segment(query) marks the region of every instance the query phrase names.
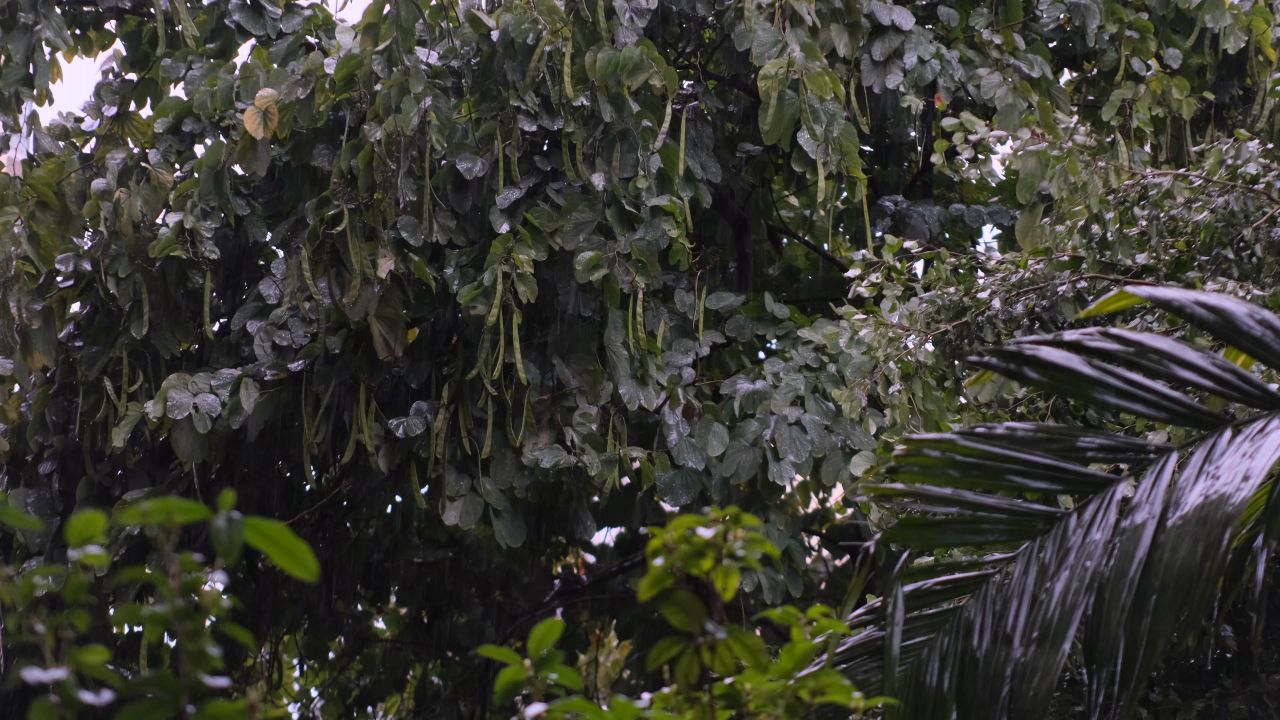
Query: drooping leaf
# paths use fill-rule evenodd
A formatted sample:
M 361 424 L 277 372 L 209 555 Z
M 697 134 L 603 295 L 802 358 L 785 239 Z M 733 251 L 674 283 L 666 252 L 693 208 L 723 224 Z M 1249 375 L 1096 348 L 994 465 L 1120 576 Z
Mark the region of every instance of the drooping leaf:
M 311 547 L 284 523 L 276 520 L 254 516 L 243 518 L 243 531 L 244 541 L 267 557 L 278 569 L 303 582 L 314 583 L 320 578 L 320 564 Z

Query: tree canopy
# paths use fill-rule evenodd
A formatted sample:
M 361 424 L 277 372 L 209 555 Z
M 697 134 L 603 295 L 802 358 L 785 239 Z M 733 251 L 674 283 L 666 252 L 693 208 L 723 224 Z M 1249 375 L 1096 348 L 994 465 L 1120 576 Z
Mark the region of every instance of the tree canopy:
M 1126 432 L 1143 450 L 1194 440 L 1205 416 L 1064 393 L 1092 375 L 1042 377 L 1020 368 L 1042 346 L 1088 355 L 1096 340 L 1024 340 L 974 372 L 959 362 L 986 345 L 1069 329 L 1092 300 L 1118 284 L 1172 283 L 1219 290 L 1276 308 L 1276 18 L 1266 2 L 1209 0 L 972 2 L 637 0 L 373 0 L 357 24 L 336 23 L 324 4 L 275 0 L 10 0 L 0 8 L 0 124 L 14 161 L 0 183 L 0 520 L 17 531 L 0 537 L 6 710 L 53 716 L 98 704 L 171 716 L 489 716 L 560 690 L 598 704 L 670 686 L 707 693 L 672 700 L 672 716 L 716 705 L 785 716 L 825 692 L 849 710 L 897 693 L 905 616 L 902 584 L 923 562 L 979 562 L 1034 537 L 1100 486 L 987 486 L 1003 499 L 965 497 L 1017 516 L 992 533 L 925 489 L 879 483 L 896 444 L 909 434 L 1014 419 Z M 73 56 L 103 59 L 91 101 L 44 126 L 34 112 Z M 1142 309 L 1125 316 L 1130 329 L 1230 345 L 1235 368 L 1268 352 Z M 1030 700 L 1084 708 L 1076 680 L 1058 681 L 1075 631 L 1065 623 Z M 861 672 L 843 644 L 818 676 L 805 668 L 866 622 L 881 628 L 874 672 Z M 1154 670 L 1176 673 L 1177 653 L 1139 663 L 1122 710 L 1135 709 Z M 747 698 L 714 695 L 710 679 L 734 676 L 779 694 Z M 918 506 L 958 519 L 907 533 Z M 935 435 L 933 460 L 962 455 L 955 435 Z M 1051 490 L 1059 506 L 1016 504 Z M 1268 485 L 1242 481 L 1236 501 Z

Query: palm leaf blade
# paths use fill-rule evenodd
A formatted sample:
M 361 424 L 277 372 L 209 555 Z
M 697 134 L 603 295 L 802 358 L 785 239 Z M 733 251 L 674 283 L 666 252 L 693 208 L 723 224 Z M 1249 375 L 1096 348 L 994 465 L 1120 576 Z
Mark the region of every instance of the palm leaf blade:
M 1060 394 L 1073 397 L 1094 405 L 1104 406 L 1176 425 L 1201 428 L 1213 428 L 1223 423 L 1225 417 L 1212 411 L 1191 397 L 1136 372 L 1089 359 L 1063 349 L 1024 342 L 991 351 L 988 355 L 970 359 L 970 363 L 1028 384 L 1049 388 Z
M 1126 286 L 1123 291 L 1141 298 L 1185 320 L 1231 346 L 1244 352 L 1274 369 L 1280 369 L 1280 319 L 1273 313 L 1249 302 L 1225 295 L 1163 286 Z

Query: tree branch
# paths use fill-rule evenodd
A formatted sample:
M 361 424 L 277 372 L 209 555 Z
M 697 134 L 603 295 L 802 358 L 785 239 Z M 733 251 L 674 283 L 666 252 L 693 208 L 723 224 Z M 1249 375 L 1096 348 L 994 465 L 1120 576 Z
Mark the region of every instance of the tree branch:
M 128 17 L 134 17 L 149 21 L 155 21 L 154 15 L 150 11 L 129 7 L 122 7 L 102 8 L 96 0 L 62 0 L 61 4 L 64 10 L 68 9 L 81 12 L 93 11 L 96 17 L 105 17 L 118 20 Z
M 1184 170 L 1166 169 L 1140 169 L 1128 168 L 1111 163 L 1112 165 L 1128 172 L 1150 178 L 1164 176 L 1180 177 L 1230 187 L 1255 194 L 1265 198 L 1275 205 L 1280 206 L 1280 197 L 1259 187 L 1224 179 L 1213 177 L 1202 173 Z
M 830 264 L 837 268 L 843 273 L 850 269 L 849 265 L 832 254 L 827 250 L 804 237 L 776 224 L 767 224 L 766 228 L 770 232 L 799 244 L 813 252 Z

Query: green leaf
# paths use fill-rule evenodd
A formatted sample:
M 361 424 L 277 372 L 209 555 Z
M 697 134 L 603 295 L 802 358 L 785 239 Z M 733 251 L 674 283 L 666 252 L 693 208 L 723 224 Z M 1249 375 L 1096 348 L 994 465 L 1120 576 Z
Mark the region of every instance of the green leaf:
M 243 516 L 238 512 L 231 510 L 219 512 L 210 523 L 210 536 L 216 552 L 227 564 L 232 565 L 236 564 L 240 558 L 245 538 Z
M 863 450 L 854 455 L 851 459 L 847 468 L 850 474 L 855 478 L 861 478 L 865 472 L 875 466 L 877 462 L 877 458 L 875 452 L 868 450 Z
M 118 717 L 126 717 L 132 720 L 167 720 L 177 716 L 172 699 L 164 697 L 151 697 L 133 701 L 118 708 Z
M 519 694 L 524 690 L 527 678 L 526 671 L 522 666 L 510 665 L 500 670 L 496 677 L 494 685 L 494 699 L 495 705 L 504 706 L 512 703 Z
M 678 683 L 687 686 L 695 686 L 702 672 L 702 665 L 699 653 L 691 646 L 684 651 L 676 663 L 674 674 Z
M 447 500 L 440 517 L 446 525 L 453 525 L 465 530 L 475 526 L 480 519 L 486 506 L 482 497 L 474 492 L 468 492 L 460 497 Z
M 1040 186 L 1048 169 L 1047 159 L 1043 153 L 1035 152 L 1019 156 L 1017 164 L 1018 172 L 1015 189 L 1018 202 L 1028 206 L 1039 196 Z
M 1042 224 L 1042 219 L 1044 204 L 1036 202 L 1031 204 L 1023 210 L 1015 224 L 1015 237 L 1020 247 L 1025 251 L 1031 251 L 1043 244 L 1045 229 Z
M 591 250 L 580 252 L 575 258 L 574 263 L 575 276 L 579 283 L 595 282 L 606 276 L 609 271 L 603 252 Z
M 504 548 L 519 548 L 525 541 L 527 534 L 527 527 L 522 514 L 516 509 L 499 510 L 495 509 L 493 513 L 493 526 L 495 538 Z
M 411 245 L 415 247 L 420 247 L 424 241 L 424 236 L 421 224 L 417 218 L 407 215 L 401 215 L 397 221 L 397 229 L 401 236 Z
M 509 665 L 521 665 L 524 659 L 516 652 L 506 647 L 490 644 L 485 644 L 477 647 L 476 652 L 479 656 Z
M 116 425 L 111 430 L 111 445 L 115 448 L 124 448 L 133 430 L 142 417 L 142 406 L 135 402 L 129 402 L 125 414 L 121 416 Z
M 105 540 L 105 534 L 108 524 L 108 516 L 103 511 L 93 508 L 89 508 L 74 512 L 63 525 L 63 533 L 69 547 L 75 548 L 90 544 L 99 544 Z
M 717 457 L 724 453 L 728 447 L 730 439 L 728 429 L 723 425 L 717 422 L 713 422 L 707 434 L 705 450 L 710 457 Z
M 651 649 L 646 659 L 646 670 L 651 672 L 665 665 L 688 648 L 693 641 L 686 636 L 672 635 L 659 640 Z
M 215 699 L 207 701 L 201 705 L 194 716 L 194 720 L 235 720 L 246 717 L 248 713 L 248 708 L 245 700 Z
M 656 482 L 659 497 L 664 501 L 673 506 L 679 507 L 690 504 L 698 497 L 703 485 L 702 475 L 697 471 L 687 468 L 679 468 L 661 475 Z
M 240 402 L 245 414 L 252 414 L 259 398 L 260 394 L 260 390 L 257 384 L 252 378 L 245 377 L 241 379 L 238 392 Z
M 185 388 L 175 387 L 168 390 L 165 403 L 165 412 L 168 417 L 175 420 L 180 420 L 190 415 L 194 408 L 195 398 L 193 394 Z
M 527 638 L 526 650 L 530 658 L 535 658 L 552 649 L 563 633 L 565 628 L 564 620 L 554 617 L 543 620 L 533 627 Z
M 208 520 L 213 514 L 210 508 L 196 501 L 174 496 L 163 496 L 139 501 L 117 509 L 114 514 L 117 524 L 134 526 L 151 525 L 181 525 Z
M 264 554 L 277 568 L 299 580 L 310 583 L 316 582 L 320 575 L 320 565 L 310 546 L 282 522 L 272 519 L 254 516 L 244 517 L 243 524 L 244 539 L 248 544 Z
M 489 164 L 488 160 L 471 153 L 463 153 L 456 158 L 455 163 L 460 173 L 468 180 L 473 180 L 483 175 L 487 172 Z
M 659 601 L 659 610 L 663 616 L 672 627 L 690 634 L 700 634 L 704 629 L 704 624 L 707 618 L 707 611 L 701 600 L 690 591 L 678 589 L 664 594 Z
M 740 572 L 736 566 L 728 565 L 719 565 L 710 572 L 710 579 L 718 595 L 726 602 L 732 599 L 737 593 L 740 581 Z
M 228 487 L 221 490 L 218 495 L 216 502 L 217 509 L 221 512 L 226 512 L 234 509 L 237 502 L 237 494 L 234 489 Z
M 38 518 L 23 511 L 6 501 L 0 500 L 0 522 L 14 530 L 22 531 L 37 532 L 43 529 L 44 523 Z

